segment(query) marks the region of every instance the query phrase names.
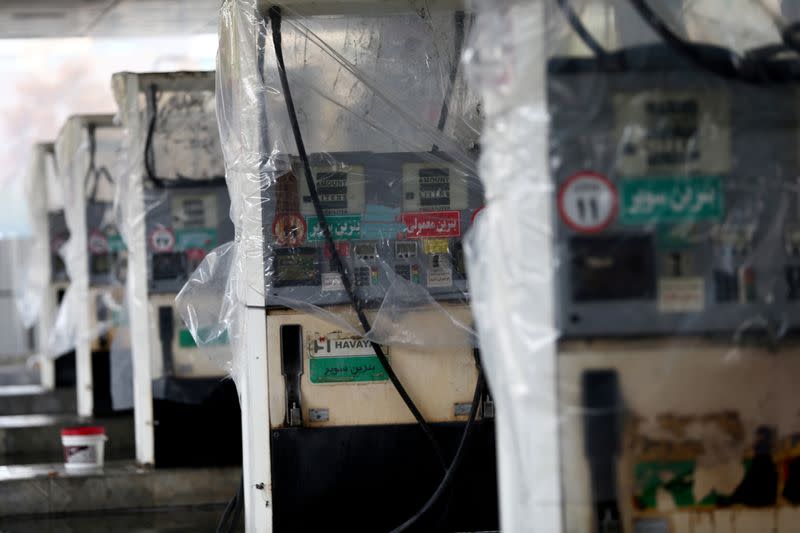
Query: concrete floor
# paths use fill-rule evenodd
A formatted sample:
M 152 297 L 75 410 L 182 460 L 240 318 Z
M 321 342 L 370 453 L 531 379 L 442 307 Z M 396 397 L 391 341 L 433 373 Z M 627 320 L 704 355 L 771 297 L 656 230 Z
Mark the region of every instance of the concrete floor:
M 141 469 L 131 462 L 112 462 L 106 464 L 102 471 L 74 473 L 66 472 L 63 463 L 31 465 L 0 466 L 0 517 L 61 515 L 65 513 L 118 512 L 135 509 L 174 508 L 183 506 L 222 505 L 230 500 L 239 484 L 241 470 L 236 468 L 158 469 Z M 6 532 L 0 527 L 0 533 Z
M 125 414 L 96 421 L 105 427 L 109 438 L 106 448 L 106 465 L 102 470 L 78 473 L 66 472 L 63 463 L 63 451 L 59 430 L 66 426 L 94 423 L 74 416 L 75 389 L 48 391 L 29 383 L 27 367 L 9 367 L 0 363 L 0 533 L 98 533 L 102 532 L 173 533 L 213 533 L 228 501 L 234 494 L 241 475 L 239 468 L 141 469 L 134 464 L 134 438 L 132 416 Z
M 59 461 L 63 460 L 63 450 L 60 434 L 61 428 L 71 426 L 97 424 L 105 427 L 108 440 L 105 451 L 106 460 L 122 460 L 135 458 L 134 435 L 134 426 L 132 414 L 93 420 L 81 419 L 74 414 L 25 414 L 21 415 L 0 416 L 0 465 L 26 464 Z
M 94 533 L 117 532 L 154 533 L 214 533 L 216 525 L 224 510 L 224 506 L 209 506 L 198 508 L 164 508 L 148 511 L 93 514 L 43 518 L 0 519 L 0 533 Z

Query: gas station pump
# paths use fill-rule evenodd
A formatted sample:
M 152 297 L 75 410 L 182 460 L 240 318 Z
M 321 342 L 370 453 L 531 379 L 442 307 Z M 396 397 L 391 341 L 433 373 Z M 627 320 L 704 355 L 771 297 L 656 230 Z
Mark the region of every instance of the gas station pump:
M 64 189 L 65 220 L 70 236 L 65 247 L 66 270 L 69 274 L 70 284 L 61 306 L 57 326 L 74 339 L 78 415 L 86 417 L 112 414 L 109 353 L 114 331 L 114 316 L 119 314 L 122 298 L 122 281 L 124 277 L 125 250 L 118 232 L 113 209 L 114 172 L 120 151 L 122 136 L 121 129 L 114 124 L 112 115 L 77 115 L 69 118 L 59 133 L 55 147 L 58 166 Z
M 340 322 L 357 323 L 359 311 L 373 324 L 386 319 L 377 307 L 388 301 L 404 307 L 393 312 L 391 327 L 422 338 L 448 334 L 450 346 L 404 346 L 401 342 L 382 345 L 391 368 L 399 377 L 443 448 L 454 450 L 472 408 L 478 372 L 468 332 L 456 329 L 452 321 L 471 324 L 459 238 L 482 201 L 475 177 L 442 154 L 338 152 L 308 155 L 323 213 L 350 213 L 329 216 L 328 225 L 349 283 L 362 308 L 353 311 L 340 271 L 321 232 L 319 218 L 314 213 L 307 188 L 290 178 L 304 173 L 300 162 L 280 178 L 274 203 L 267 202 L 261 212 L 265 227 L 275 231 L 266 242 L 266 320 L 269 427 L 271 439 L 274 526 L 277 531 L 344 525 L 346 517 L 335 519 L 327 512 L 308 516 L 307 505 L 332 512 L 355 499 L 365 506 L 352 530 L 384 530 L 401 523 L 425 503 L 443 474 L 413 414 L 403 402 L 371 342 Z M 493 505 L 482 500 L 493 498 L 493 438 L 488 421 L 473 429 L 472 449 L 460 480 L 465 484 L 452 495 L 452 512 L 440 525 L 445 530 L 493 523 Z M 370 234 L 370 201 L 399 213 L 401 222 L 388 231 Z M 298 213 L 305 218 L 305 235 L 280 233 Z M 323 309 L 322 313 L 304 311 L 297 301 Z M 423 291 L 430 300 L 422 305 L 418 298 Z M 332 449 L 348 450 L 332 458 Z M 393 505 L 381 505 L 389 497 Z
M 175 296 L 210 250 L 233 239 L 233 228 L 229 216 L 230 203 L 224 181 L 224 169 L 214 106 L 214 72 L 180 72 L 147 74 L 115 73 L 112 82 L 126 136 L 125 174 L 118 187 L 123 231 L 130 251 L 128 295 L 131 333 L 130 352 L 122 355 L 133 360 L 133 390 L 138 462 L 158 467 L 236 465 L 241 461 L 239 407 L 234 385 L 214 363 L 214 359 L 230 351 L 227 339 L 220 339 L 212 346 L 205 346 L 201 355 L 189 331 L 183 327 L 175 306 Z
M 237 237 L 230 269 L 221 276 L 238 308 L 219 313 L 234 341 L 234 357 L 230 364 L 242 400 L 245 520 L 247 531 L 298 531 L 315 530 L 380 531 L 399 530 L 475 531 L 497 529 L 493 403 L 483 383 L 472 324 L 462 241 L 483 204 L 483 191 L 474 171 L 479 111 L 459 72 L 459 57 L 471 20 L 461 4 L 433 2 L 416 11 L 403 2 L 284 4 L 227 1 L 223 7 L 218 70 L 218 107 Z M 202 310 L 190 309 L 186 315 L 202 316 Z
M 789 27 L 775 29 L 775 12 L 750 5 L 746 33 L 731 28 L 727 45 L 712 44 L 702 26 L 717 24 L 711 2 L 705 2 L 707 21 L 695 14 L 703 7 L 675 4 L 677 18 L 662 3 L 635 1 L 613 5 L 571 2 L 486 4 L 479 12 L 469 67 L 482 93 L 487 113 L 481 169 L 488 201 L 467 248 L 476 317 L 489 380 L 497 394 L 502 518 L 509 531 L 694 532 L 794 531 L 797 527 L 798 421 L 794 387 L 800 373 L 796 334 L 798 316 L 796 271 L 800 121 L 797 48 Z M 742 36 L 778 42 L 751 49 Z M 541 522 L 527 529 L 532 509 L 540 510 Z M 490 359 L 500 345 L 509 348 L 505 358 Z M 495 238 L 500 228 L 513 228 L 507 237 Z

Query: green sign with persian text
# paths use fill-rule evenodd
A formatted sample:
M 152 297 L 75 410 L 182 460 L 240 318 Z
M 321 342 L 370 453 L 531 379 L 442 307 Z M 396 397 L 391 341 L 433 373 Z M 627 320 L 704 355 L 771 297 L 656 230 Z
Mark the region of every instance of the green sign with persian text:
M 701 221 L 712 221 L 721 219 L 724 213 L 724 194 L 721 177 L 653 177 L 647 178 L 624 179 L 620 183 L 620 203 L 621 219 L 623 223 L 630 224 Z
M 325 217 L 332 236 L 334 240 L 352 240 L 361 238 L 361 215 L 337 215 Z M 311 242 L 324 241 L 324 235 L 319 223 L 318 217 L 314 216 L 307 217 L 308 227 L 307 241 Z
M 377 356 L 344 356 L 342 357 L 311 357 L 310 362 L 310 381 L 315 384 L 358 382 L 375 382 L 389 380 Z

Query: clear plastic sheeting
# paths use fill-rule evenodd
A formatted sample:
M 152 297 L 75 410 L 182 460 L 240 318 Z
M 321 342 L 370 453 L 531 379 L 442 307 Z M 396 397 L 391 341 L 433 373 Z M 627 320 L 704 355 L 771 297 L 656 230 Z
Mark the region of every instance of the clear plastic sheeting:
M 233 239 L 233 228 L 229 216 L 230 204 L 224 180 L 224 166 L 215 111 L 214 72 L 176 72 L 171 73 L 118 73 L 113 76 L 112 85 L 125 133 L 121 178 L 116 190 L 117 211 L 123 236 L 131 252 L 130 273 L 127 293 L 131 336 L 112 352 L 112 375 L 116 385 L 115 401 L 122 405 L 133 401 L 131 372 L 136 372 L 137 360 L 148 358 L 154 397 L 183 402 L 201 402 L 213 390 L 223 372 L 216 365 L 231 358 L 227 337 L 219 336 L 198 348 L 189 330 L 184 327 L 174 299 L 195 270 L 215 255 L 214 249 Z M 199 307 L 214 305 L 201 297 L 200 302 L 190 304 Z
M 21 320 L 26 328 L 34 328 L 39 320 L 43 320 L 42 313 L 47 291 L 51 284 L 51 242 L 49 214 L 64 208 L 60 205 L 61 193 L 55 174 L 54 153 L 53 145 L 48 142 L 34 145 L 25 180 L 24 191 L 29 218 L 28 222 L 31 232 L 31 237 L 19 251 L 17 274 L 20 278 L 15 281 L 15 299 Z M 37 350 L 43 347 L 37 341 Z
M 62 185 L 65 221 L 70 236 L 60 250 L 70 283 L 60 305 L 54 329 L 51 334 L 49 352 L 57 356 L 73 349 L 79 345 L 85 345 L 87 350 L 96 341 L 104 345 L 108 340 L 97 340 L 105 337 L 121 309 L 122 291 L 125 274 L 125 252 L 117 227 L 113 209 L 114 173 L 121 148 L 121 130 L 113 124 L 112 115 L 78 115 L 70 118 L 62 128 L 55 144 L 55 149 L 59 180 Z
M 216 279 L 208 289 L 224 295 L 224 305 L 212 312 L 197 310 L 188 313 L 197 329 L 227 331 L 236 342 L 242 325 L 241 310 L 245 305 L 292 309 L 324 319 L 347 335 L 356 335 L 383 344 L 433 347 L 475 342 L 471 324 L 449 312 L 449 306 L 469 304 L 462 242 L 483 202 L 483 190 L 474 172 L 481 108 L 464 83 L 459 60 L 473 18 L 462 10 L 434 2 L 417 10 L 390 2 L 370 13 L 349 11 L 342 17 L 311 16 L 284 7 L 280 30 L 269 23 L 267 12 L 253 1 L 236 0 L 224 3 L 218 66 L 218 112 L 237 239 L 227 258 L 198 273 L 197 286 L 205 279 Z M 426 333 L 405 328 L 405 314 L 426 309 L 443 327 Z M 281 79 L 275 40 L 278 31 L 287 78 Z M 223 265 L 230 273 L 209 277 L 208 272 Z M 297 125 L 286 105 L 291 98 L 296 112 Z M 351 308 L 368 309 L 369 321 Z M 303 142 L 305 159 L 297 143 Z
M 473 306 L 485 370 L 496 401 L 503 531 L 593 531 L 668 532 L 794 531 L 800 512 L 800 438 L 795 389 L 799 377 L 797 332 L 800 320 L 800 244 L 797 186 L 800 169 L 800 50 L 792 29 L 797 15 L 791 2 L 708 2 L 552 2 L 476 1 L 476 25 L 465 54 L 469 80 L 480 95 L 486 116 L 479 169 L 487 197 L 466 247 Z
M 233 295 L 236 281 L 234 263 L 236 255 L 237 245 L 233 240 L 210 251 L 197 268 L 191 274 L 188 280 L 176 297 L 176 306 L 183 322 L 187 327 L 195 343 L 204 350 L 226 341 L 230 343 L 229 325 L 236 322 L 235 315 L 237 308 Z M 218 352 L 212 355 L 211 360 L 227 375 L 235 374 L 232 348 L 223 352 Z

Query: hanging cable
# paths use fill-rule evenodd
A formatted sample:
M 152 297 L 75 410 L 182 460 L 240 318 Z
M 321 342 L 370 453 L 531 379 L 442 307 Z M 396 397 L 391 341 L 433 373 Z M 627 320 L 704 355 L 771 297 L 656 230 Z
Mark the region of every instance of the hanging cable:
M 761 80 L 761 76 L 754 77 L 750 74 L 744 74 L 741 67 L 746 60 L 731 50 L 724 50 L 716 48 L 701 48 L 685 40 L 674 32 L 649 5 L 646 0 L 629 0 L 630 4 L 648 26 L 671 47 L 693 63 L 724 78 L 751 82 Z
M 752 84 L 783 83 L 797 83 L 800 79 L 800 62 L 795 58 L 788 60 L 779 56 L 787 51 L 800 50 L 800 23 L 789 25 L 782 31 L 783 44 L 761 47 L 740 54 L 731 49 L 713 45 L 694 43 L 675 33 L 655 10 L 651 8 L 647 0 L 628 0 L 631 6 L 648 26 L 662 39 L 667 46 L 695 65 L 725 79 Z M 605 51 L 602 55 L 595 45 L 596 41 L 581 22 L 569 0 L 555 0 L 565 15 L 572 28 L 601 59 L 610 61 L 610 65 L 624 65 L 629 50 L 622 50 L 612 53 Z
M 201 182 L 205 185 L 225 185 L 225 180 L 224 176 L 209 178 L 189 178 L 178 174 L 174 177 L 170 178 L 159 177 L 156 172 L 154 145 L 154 138 L 157 125 L 158 115 L 158 88 L 154 83 L 148 88 L 147 95 L 149 117 L 144 149 L 144 158 L 145 176 L 147 180 L 151 182 L 154 187 L 161 189 L 169 187 L 189 187 L 196 186 Z
M 726 79 L 753 84 L 796 82 L 800 80 L 800 64 L 796 60 L 789 62 L 770 58 L 776 54 L 775 46 L 752 50 L 742 55 L 731 49 L 717 46 L 696 44 L 686 40 L 674 32 L 650 6 L 647 0 L 629 0 L 631 5 L 649 27 L 664 40 L 666 44 L 695 65 Z
M 782 41 L 785 47 L 784 50 L 788 49 L 796 53 L 800 53 L 800 23 L 796 22 L 790 23 L 777 11 L 764 0 L 756 0 L 755 2 L 772 21 L 776 28 L 780 33 Z
M 480 362 L 480 358 L 477 348 L 473 352 L 478 370 L 478 377 L 471 405 L 471 410 L 454 457 L 443 478 L 434 492 L 419 511 L 399 526 L 393 529 L 390 533 L 401 533 L 407 531 L 424 518 L 451 485 L 462 461 L 467 449 L 466 445 L 469 440 L 482 397 L 485 393 L 485 380 Z
M 96 155 L 97 149 L 96 132 L 97 126 L 91 122 L 87 127 L 89 162 L 87 171 L 84 180 L 84 191 L 87 191 L 90 181 L 93 183 L 91 189 L 87 196 L 90 201 L 96 202 L 99 183 L 101 178 L 104 178 L 109 184 L 113 186 L 114 182 L 113 178 L 108 170 L 105 166 L 98 168 L 96 166 Z
M 727 79 L 751 84 L 794 83 L 800 81 L 800 62 L 795 58 L 787 60 L 774 57 L 790 48 L 772 45 L 747 51 L 742 55 L 728 48 L 692 43 L 675 34 L 654 10 L 649 5 L 647 0 L 629 0 L 631 4 L 647 24 L 673 49 L 698 66 Z
M 217 525 L 216 533 L 232 533 L 235 529 L 240 519 L 244 504 L 244 478 L 242 476 L 236 493 L 227 505 Z
M 94 176 L 95 170 L 96 135 L 96 125 L 91 123 L 87 125 L 88 151 L 89 161 L 87 170 L 84 177 L 84 194 L 86 194 L 89 186 L 90 179 Z M 92 193 L 88 195 L 91 198 L 95 195 L 93 190 Z M 96 178 L 94 188 L 96 189 Z
M 148 107 L 150 115 L 145 143 L 144 163 L 146 172 L 146 177 L 152 184 L 158 188 L 163 188 L 166 186 L 164 180 L 156 176 L 155 169 L 153 143 L 153 139 L 155 131 L 157 119 L 157 86 L 154 84 L 148 88 Z
M 608 54 L 607 50 L 600 44 L 588 30 L 585 26 L 569 0 L 556 0 L 558 6 L 571 28 L 578 36 L 582 41 L 592 52 L 597 58 L 605 58 Z
M 781 32 L 782 39 L 785 45 L 796 53 L 800 53 L 800 22 L 793 22 L 784 27 Z

